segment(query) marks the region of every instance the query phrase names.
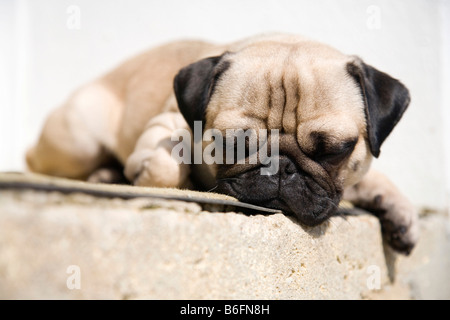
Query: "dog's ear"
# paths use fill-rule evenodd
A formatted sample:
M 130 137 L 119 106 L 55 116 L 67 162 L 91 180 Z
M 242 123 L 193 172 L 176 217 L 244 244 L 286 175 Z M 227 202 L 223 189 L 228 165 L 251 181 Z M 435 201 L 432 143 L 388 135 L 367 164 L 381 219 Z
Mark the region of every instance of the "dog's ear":
M 356 81 L 360 87 L 364 102 L 368 137 L 371 150 L 373 156 L 378 157 L 380 153 L 380 146 L 391 132 L 402 116 L 409 104 L 410 100 L 409 91 L 402 83 L 386 74 L 366 64 L 359 59 L 347 64 L 347 71 Z
M 206 58 L 187 66 L 180 70 L 174 79 L 174 89 L 178 105 L 180 111 L 191 128 L 193 129 L 194 121 L 204 121 L 205 111 L 214 90 L 216 84 L 220 77 L 229 67 L 229 62 L 223 59 L 224 55 Z

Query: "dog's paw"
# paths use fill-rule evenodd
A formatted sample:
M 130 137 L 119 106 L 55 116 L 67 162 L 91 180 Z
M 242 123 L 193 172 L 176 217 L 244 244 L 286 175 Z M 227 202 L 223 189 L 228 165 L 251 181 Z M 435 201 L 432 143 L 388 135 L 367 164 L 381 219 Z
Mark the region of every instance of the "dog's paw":
M 407 255 L 409 255 L 415 246 L 419 238 L 420 231 L 419 228 L 418 216 L 414 207 L 406 199 L 402 203 L 398 202 L 378 214 L 380 221 L 383 235 L 388 244 L 395 250 L 400 253 Z
M 99 168 L 91 174 L 89 176 L 87 179 L 88 182 L 93 183 L 98 183 L 119 184 L 124 184 L 128 183 L 128 181 L 120 170 L 113 168 Z
M 418 236 L 419 234 L 416 229 L 418 229 L 414 224 L 406 225 L 396 225 L 388 220 L 381 220 L 383 234 L 386 240 L 391 247 L 395 250 L 405 255 L 409 255 L 416 244 L 418 240 Z
M 189 173 L 186 165 L 177 163 L 165 149 L 160 148 L 155 150 L 140 150 L 132 154 L 128 159 L 125 166 L 125 175 L 134 185 L 141 186 L 164 187 L 180 187 L 186 179 Z

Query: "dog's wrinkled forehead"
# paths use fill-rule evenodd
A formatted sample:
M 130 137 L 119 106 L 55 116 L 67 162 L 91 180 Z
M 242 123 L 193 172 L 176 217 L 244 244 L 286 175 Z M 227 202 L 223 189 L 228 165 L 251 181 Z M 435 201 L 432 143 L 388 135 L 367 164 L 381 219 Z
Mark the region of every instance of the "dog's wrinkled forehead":
M 365 120 L 360 90 L 349 76 L 346 68 L 349 58 L 339 53 L 320 50 L 320 48 L 309 48 L 304 50 L 300 47 L 290 45 L 283 46 L 273 45 L 249 47 L 239 52 L 230 54 L 226 58 L 230 66 L 216 84 L 206 112 L 206 123 L 208 128 L 225 129 L 231 128 L 278 129 L 281 133 L 294 134 L 300 141 L 305 132 L 319 131 L 332 132 L 336 135 L 342 134 L 358 136 L 359 132 L 364 131 Z M 338 122 L 340 127 L 335 127 Z

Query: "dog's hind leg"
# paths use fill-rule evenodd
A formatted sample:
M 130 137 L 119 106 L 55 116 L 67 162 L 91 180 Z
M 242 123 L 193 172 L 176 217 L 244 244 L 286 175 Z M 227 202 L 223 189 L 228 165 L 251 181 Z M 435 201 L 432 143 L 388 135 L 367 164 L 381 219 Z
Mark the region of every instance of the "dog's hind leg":
M 95 82 L 80 89 L 71 96 L 64 105 L 53 111 L 47 119 L 37 144 L 28 150 L 26 157 L 28 168 L 34 172 L 56 176 L 78 179 L 86 179 L 93 172 L 104 163 L 109 161 L 115 146 L 115 139 L 122 108 L 122 103 L 105 85 Z

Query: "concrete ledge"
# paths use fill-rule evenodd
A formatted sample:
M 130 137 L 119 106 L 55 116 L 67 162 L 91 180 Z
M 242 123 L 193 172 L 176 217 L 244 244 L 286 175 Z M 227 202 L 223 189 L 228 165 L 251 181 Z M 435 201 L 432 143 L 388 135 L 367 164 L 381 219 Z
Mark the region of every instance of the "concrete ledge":
M 282 214 L 248 216 L 232 212 L 206 212 L 197 203 L 152 199 L 102 199 L 80 194 L 69 195 L 21 190 L 3 190 L 0 194 L 0 298 L 7 299 L 251 299 L 373 299 L 382 298 L 407 299 L 450 298 L 450 242 L 448 218 L 442 215 L 430 215 L 422 218 L 422 240 L 409 258 L 398 256 L 383 245 L 377 219 L 369 215 L 335 217 L 325 224 L 315 228 L 305 228 Z

